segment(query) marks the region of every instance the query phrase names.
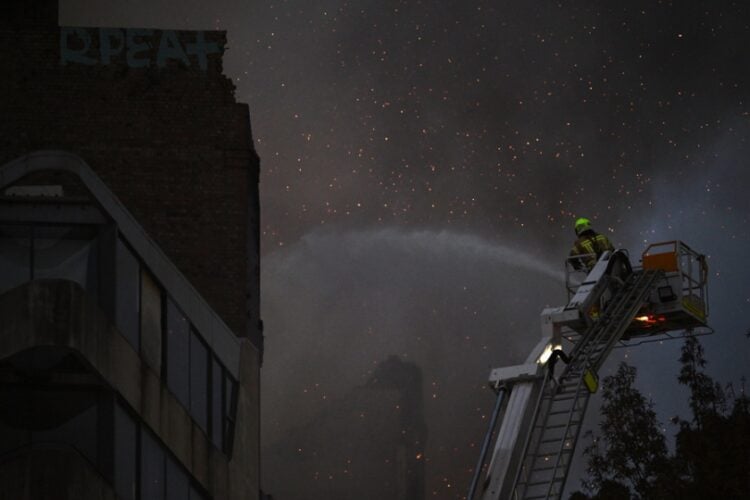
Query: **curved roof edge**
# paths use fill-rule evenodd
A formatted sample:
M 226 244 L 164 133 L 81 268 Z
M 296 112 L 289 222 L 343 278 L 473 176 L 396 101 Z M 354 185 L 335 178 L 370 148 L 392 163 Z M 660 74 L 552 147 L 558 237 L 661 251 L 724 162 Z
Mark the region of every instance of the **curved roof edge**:
M 0 166 L 0 189 L 31 173 L 46 170 L 63 170 L 77 175 L 104 210 L 116 223 L 120 232 L 196 328 L 200 336 L 205 340 L 234 377 L 239 379 L 240 347 L 240 340 L 164 253 L 109 188 L 79 156 L 63 151 L 36 151 Z

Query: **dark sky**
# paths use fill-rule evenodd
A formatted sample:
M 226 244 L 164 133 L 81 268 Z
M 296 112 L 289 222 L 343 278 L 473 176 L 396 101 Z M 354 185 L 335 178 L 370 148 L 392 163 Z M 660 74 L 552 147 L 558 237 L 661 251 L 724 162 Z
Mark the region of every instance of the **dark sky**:
M 429 436 L 425 451 L 429 498 L 462 498 L 477 453 L 469 446 L 480 439 L 493 398 L 483 387 L 490 367 L 520 361 L 539 335 L 538 315 L 545 305 L 562 305 L 565 297 L 558 273 L 573 238 L 571 224 L 575 216 L 586 216 L 635 257 L 651 242 L 680 239 L 709 256 L 712 337 L 705 338 L 710 372 L 726 384 L 748 374 L 750 313 L 748 138 L 750 134 L 750 5 L 737 1 L 572 1 L 560 2 L 340 0 L 308 1 L 125 1 L 61 0 L 61 24 L 228 30 L 229 43 L 224 72 L 235 81 L 237 100 L 249 103 L 254 136 L 261 159 L 263 303 L 267 340 L 263 392 L 264 441 L 282 445 L 289 430 L 303 426 L 360 385 L 379 363 L 393 353 L 423 369 Z M 639 367 L 639 387 L 655 399 L 668 436 L 674 432 L 666 418 L 685 409 L 676 381 L 679 340 L 617 351 L 604 373 L 625 355 Z M 309 471 L 263 470 L 268 490 L 282 493 L 289 474 L 307 475 Z M 309 498 L 326 498 L 312 489 Z

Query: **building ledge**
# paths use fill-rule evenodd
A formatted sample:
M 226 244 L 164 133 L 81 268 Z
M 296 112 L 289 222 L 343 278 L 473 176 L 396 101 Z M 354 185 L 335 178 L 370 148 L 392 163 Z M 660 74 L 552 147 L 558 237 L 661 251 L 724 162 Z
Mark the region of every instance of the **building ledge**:
M 5 318 L 0 324 L 0 360 L 26 350 L 43 346 L 53 346 L 76 352 L 108 386 L 112 387 L 167 446 L 188 471 L 209 491 L 217 488 L 225 490 L 217 481 L 226 481 L 229 458 L 214 447 L 209 439 L 159 377 L 142 359 L 106 316 L 77 283 L 65 280 L 35 280 L 0 295 L 0 317 Z

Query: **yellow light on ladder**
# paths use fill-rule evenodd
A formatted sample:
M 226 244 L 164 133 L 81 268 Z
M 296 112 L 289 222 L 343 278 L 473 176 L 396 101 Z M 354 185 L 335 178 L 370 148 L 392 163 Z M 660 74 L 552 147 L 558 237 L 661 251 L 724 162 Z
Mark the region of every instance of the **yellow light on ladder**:
M 596 373 L 589 369 L 585 369 L 583 376 L 583 381 L 590 393 L 595 393 L 598 389 L 598 377 Z

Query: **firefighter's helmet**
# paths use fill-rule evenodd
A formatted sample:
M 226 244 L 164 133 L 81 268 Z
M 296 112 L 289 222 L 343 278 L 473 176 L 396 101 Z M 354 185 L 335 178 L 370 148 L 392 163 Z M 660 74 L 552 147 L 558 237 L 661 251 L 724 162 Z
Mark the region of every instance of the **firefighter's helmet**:
M 589 219 L 581 217 L 576 220 L 575 225 L 575 232 L 577 236 L 586 231 L 591 229 L 591 222 Z

